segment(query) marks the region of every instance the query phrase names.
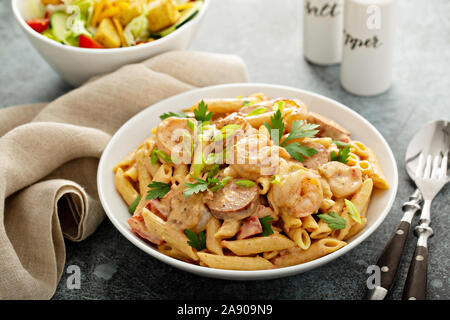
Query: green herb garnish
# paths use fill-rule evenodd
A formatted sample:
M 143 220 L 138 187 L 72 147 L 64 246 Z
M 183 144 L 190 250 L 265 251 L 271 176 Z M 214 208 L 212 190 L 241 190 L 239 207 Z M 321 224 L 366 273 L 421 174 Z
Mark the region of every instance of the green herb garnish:
M 295 121 L 292 124 L 291 132 L 289 134 L 280 144 L 280 137 L 283 133 L 284 129 L 284 125 L 282 115 L 279 108 L 275 113 L 270 119 L 272 124 L 268 124 L 266 121 L 264 124 L 266 128 L 269 132 L 273 141 L 278 145 L 286 149 L 289 154 L 296 160 L 300 162 L 304 162 L 304 157 L 309 157 L 317 153 L 317 150 L 306 146 L 302 146 L 300 143 L 296 142 L 287 143 L 294 139 L 308 137 L 314 137 L 318 133 L 317 129 L 318 125 L 305 123 L 301 120 Z
M 156 164 L 160 158 L 161 159 L 167 163 L 172 163 L 170 156 L 169 156 L 162 151 L 155 148 L 155 149 L 152 150 L 151 156 L 151 160 L 152 164 Z
M 200 122 L 210 121 L 212 117 L 213 113 L 211 112 L 207 112 L 207 103 L 206 105 L 202 99 L 197 108 L 197 109 L 194 110 L 194 115 L 196 120 Z
M 248 180 L 242 179 L 244 180 L 240 180 L 234 181 L 235 184 L 241 187 L 250 188 L 254 186 L 255 184 L 256 183 L 250 180 Z
M 272 140 L 274 141 L 276 145 L 279 145 L 281 135 L 283 134 L 284 130 L 284 124 L 281 112 L 279 109 L 270 117 L 270 124 L 266 122 L 264 124 L 270 135 Z
M 148 189 L 149 187 L 150 189 L 147 193 L 146 199 L 148 200 L 165 197 L 164 196 L 170 191 L 170 184 L 165 183 L 161 182 L 153 181 L 152 183 L 148 185 Z
M 277 101 L 277 103 L 276 101 L 272 107 L 273 112 L 274 111 L 279 110 L 282 112 L 285 106 L 285 101 Z
M 336 230 L 340 229 L 344 229 L 346 226 L 346 220 L 338 215 L 336 212 L 329 212 L 325 214 L 319 214 L 318 217 L 326 223 L 327 223 L 330 228 Z
M 339 148 L 343 148 L 349 146 L 349 144 L 341 141 L 336 140 L 332 140 L 332 144 L 333 143 Z
M 275 175 L 273 175 L 270 181 L 271 184 L 280 184 L 281 180 L 281 176 L 277 174 Z
M 267 111 L 267 108 L 260 106 L 261 107 L 256 107 L 256 108 L 246 115 L 246 117 L 257 115 L 264 113 Z
M 304 157 L 308 157 L 312 156 L 317 153 L 316 149 L 305 146 L 300 145 L 300 143 L 296 142 L 295 142 L 284 146 L 284 147 L 291 156 L 296 160 L 303 163 L 304 161 Z
M 208 181 L 194 177 L 193 178 L 198 182 L 194 183 L 185 183 L 183 184 L 187 187 L 184 191 L 184 195 L 187 197 L 188 197 L 194 194 L 198 194 L 199 192 L 203 192 L 207 190 L 208 188 Z
M 128 209 L 129 213 L 132 214 L 133 214 L 136 209 L 136 208 L 140 201 L 140 195 L 138 195 L 136 199 L 131 203 Z
M 188 114 L 187 116 L 184 112 L 169 112 L 161 115 L 160 118 L 162 120 L 164 120 L 170 117 L 187 118 L 188 118 Z
M 286 143 L 294 139 L 301 138 L 309 137 L 313 137 L 320 131 L 316 129 L 320 126 L 316 124 L 303 123 L 305 122 L 301 121 L 303 120 L 293 121 L 291 130 L 289 134 L 283 141 L 280 145 L 284 147 Z
M 340 149 L 339 150 L 337 154 L 335 151 L 332 151 L 330 155 L 330 160 L 333 161 L 338 161 L 345 164 L 348 162 L 349 155 L 350 151 L 350 147 L 348 146 L 345 147 Z
M 274 230 L 273 232 L 271 221 L 273 221 L 273 217 L 272 217 L 269 215 L 266 216 L 262 218 L 259 218 L 260 224 L 261 222 L 262 230 L 263 230 L 262 233 L 263 236 L 268 236 L 274 233 Z
M 356 207 L 355 206 L 350 200 L 344 199 L 345 204 L 348 212 L 351 218 L 358 223 L 359 223 L 363 222 L 361 220 L 360 214 Z
M 190 230 L 186 228 L 185 230 L 185 234 L 188 239 L 187 243 L 198 251 L 200 251 L 206 248 L 206 236 L 204 231 L 200 232 L 198 235 L 193 231 Z

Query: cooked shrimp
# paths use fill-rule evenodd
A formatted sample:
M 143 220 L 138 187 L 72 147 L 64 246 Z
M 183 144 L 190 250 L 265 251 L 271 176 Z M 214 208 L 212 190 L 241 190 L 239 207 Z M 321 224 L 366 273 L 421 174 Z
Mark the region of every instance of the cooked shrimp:
M 287 174 L 282 177 L 280 184 L 273 185 L 271 190 L 268 195 L 271 205 L 276 207 L 277 211 L 285 212 L 296 217 L 304 217 L 317 212 L 320 207 L 323 198 L 323 194 L 320 182 L 318 177 L 310 171 L 305 169 L 301 169 Z
M 361 187 L 362 183 L 362 175 L 360 170 L 357 166 L 351 167 L 346 165 L 340 162 L 336 161 L 331 161 L 331 162 L 321 165 L 318 169 L 320 173 L 327 181 L 329 185 L 334 196 L 338 198 L 346 197 L 356 192 Z
M 187 119 L 183 118 L 169 117 L 161 122 L 156 128 L 155 136 L 157 148 L 165 153 L 170 156 L 173 150 L 179 150 L 180 145 L 182 142 L 183 137 L 183 133 L 190 133 L 187 123 Z
M 277 173 L 279 169 L 279 162 L 280 148 L 276 146 L 273 146 L 271 140 L 266 135 L 260 134 L 254 134 L 240 139 L 231 149 L 231 155 L 226 162 L 230 164 L 230 168 L 236 172 L 239 176 L 255 180 L 262 175 L 272 175 Z

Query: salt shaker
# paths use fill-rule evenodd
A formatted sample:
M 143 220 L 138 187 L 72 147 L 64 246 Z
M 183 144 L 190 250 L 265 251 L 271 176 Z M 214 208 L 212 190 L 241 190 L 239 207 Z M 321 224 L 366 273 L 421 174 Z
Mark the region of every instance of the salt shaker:
M 344 7 L 343 49 L 340 79 L 342 87 L 354 95 L 368 96 L 381 94 L 390 88 L 392 81 L 392 69 L 395 38 L 396 18 L 396 0 L 346 0 Z
M 312 63 L 322 65 L 330 65 L 340 63 L 342 54 L 342 39 L 343 17 L 343 4 L 344 0 L 304 0 L 303 29 L 303 49 L 305 58 Z

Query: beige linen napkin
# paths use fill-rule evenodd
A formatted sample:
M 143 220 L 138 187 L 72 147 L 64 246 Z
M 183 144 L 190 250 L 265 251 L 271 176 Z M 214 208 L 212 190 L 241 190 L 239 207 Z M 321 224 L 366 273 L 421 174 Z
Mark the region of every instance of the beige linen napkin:
M 47 299 L 53 296 L 64 267 L 65 257 L 64 237 L 74 241 L 81 241 L 93 233 L 105 216 L 98 199 L 96 184 L 96 171 L 99 157 L 111 136 L 125 121 L 144 108 L 165 98 L 194 88 L 224 83 L 248 81 L 245 66 L 241 59 L 235 56 L 186 51 L 174 51 L 157 56 L 138 64 L 127 65 L 112 73 L 94 79 L 50 103 L 19 106 L 0 109 L 0 299 Z

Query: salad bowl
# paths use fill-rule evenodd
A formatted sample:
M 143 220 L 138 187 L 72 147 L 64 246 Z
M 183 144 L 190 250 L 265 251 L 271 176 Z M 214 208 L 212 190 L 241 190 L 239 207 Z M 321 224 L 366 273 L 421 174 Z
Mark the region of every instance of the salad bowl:
M 133 46 L 120 48 L 101 49 L 81 48 L 62 44 L 49 38 L 34 30 L 25 22 L 25 20 L 38 17 L 39 10 L 35 2 L 40 0 L 11 0 L 12 8 L 15 17 L 18 23 L 33 46 L 40 54 L 60 76 L 73 86 L 77 87 L 85 82 L 90 78 L 96 75 L 110 72 L 115 70 L 124 65 L 138 62 L 167 51 L 176 50 L 182 50 L 187 48 L 208 8 L 210 0 L 205 0 L 202 7 L 196 16 L 168 35 L 154 41 Z
M 331 262 L 337 258 L 347 253 L 356 247 L 373 233 L 383 221 L 389 212 L 395 198 L 398 182 L 398 173 L 395 159 L 389 146 L 380 133 L 365 119 L 355 112 L 340 103 L 320 95 L 311 92 L 288 87 L 265 84 L 228 84 L 198 89 L 177 95 L 157 103 L 145 109 L 126 122 L 114 135 L 103 152 L 98 168 L 97 179 L 98 192 L 102 204 L 108 217 L 121 234 L 136 246 L 153 257 L 174 267 L 202 276 L 234 280 L 257 280 L 283 277 L 305 272 Z M 202 99 L 216 98 L 245 97 L 255 93 L 264 93 L 267 97 L 275 98 L 297 99 L 306 104 L 308 110 L 319 113 L 337 122 L 351 131 L 352 138 L 364 142 L 376 153 L 385 174 L 389 189 L 374 191 L 367 213 L 367 223 L 361 231 L 351 238 L 345 246 L 329 254 L 312 261 L 288 267 L 254 271 L 238 270 L 215 269 L 184 262 L 168 256 L 160 252 L 153 246 L 136 235 L 129 227 L 128 220 L 131 216 L 126 205 L 115 188 L 115 177 L 113 169 L 117 163 L 150 136 L 152 128 L 159 124 L 159 116 L 168 112 L 178 112 L 189 107 Z

